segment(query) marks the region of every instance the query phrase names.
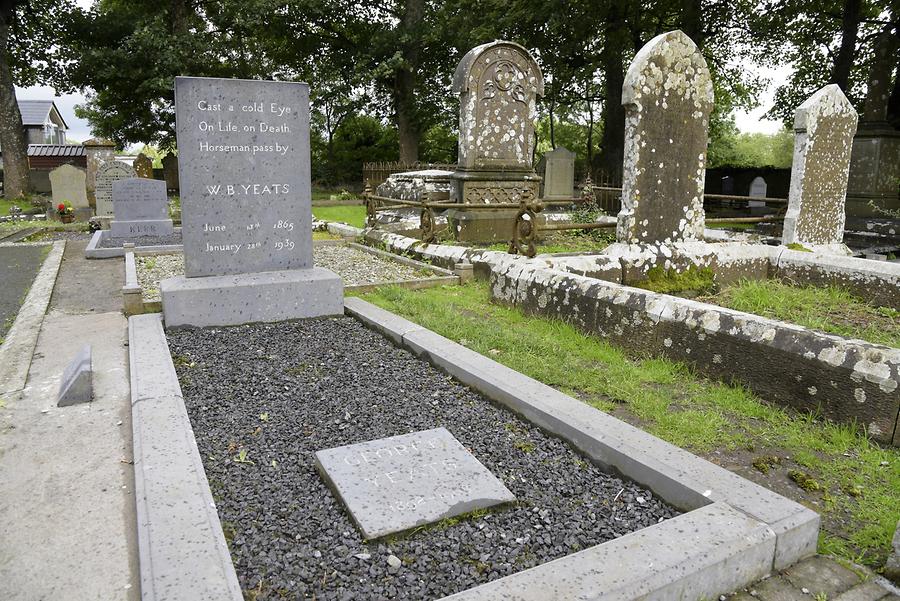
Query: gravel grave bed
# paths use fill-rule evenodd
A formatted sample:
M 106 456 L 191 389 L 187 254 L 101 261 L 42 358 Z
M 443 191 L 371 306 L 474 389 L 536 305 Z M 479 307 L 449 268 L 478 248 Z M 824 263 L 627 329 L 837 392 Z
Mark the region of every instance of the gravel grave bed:
M 44 232 L 38 232 L 29 237 L 24 241 L 33 242 L 48 242 L 64 240 L 67 241 L 74 241 L 89 240 L 92 236 L 94 232 L 82 231 L 46 231 Z
M 355 248 L 341 245 L 315 245 L 313 249 L 314 253 L 314 265 L 331 270 L 341 277 L 345 286 L 419 279 L 435 277 L 434 272 L 416 268 L 370 254 Z M 184 274 L 184 254 L 141 256 L 136 257 L 136 264 L 138 280 L 142 288 L 142 299 L 147 302 L 160 302 L 159 289 L 159 282 L 166 278 Z
M 662 521 L 680 513 L 641 487 L 603 472 L 564 443 L 461 384 L 351 318 L 322 319 L 220 328 L 171 330 L 167 335 L 193 429 L 242 588 L 255 599 L 369 600 L 367 599 L 437 599 L 555 559 Z M 371 542 L 362 539 L 346 510 L 315 471 L 314 451 L 444 426 L 516 495 L 517 502 Z
M 136 247 L 147 246 L 161 246 L 178 245 L 182 244 L 182 233 L 176 232 L 171 235 L 165 236 L 141 236 L 130 238 L 113 238 L 106 236 L 100 241 L 99 248 L 121 248 L 124 243 L 134 243 Z

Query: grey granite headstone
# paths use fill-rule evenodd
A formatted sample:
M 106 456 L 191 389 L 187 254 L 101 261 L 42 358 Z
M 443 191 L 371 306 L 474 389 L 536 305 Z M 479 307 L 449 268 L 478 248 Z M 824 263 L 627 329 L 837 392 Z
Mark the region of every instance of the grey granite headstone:
M 843 244 L 845 217 L 845 205 L 852 143 L 857 124 L 857 113 L 837 84 L 829 84 L 818 91 L 796 109 L 794 122 L 795 140 L 788 206 L 784 221 L 783 240 L 784 245 L 793 243 L 846 253 Z
M 543 163 L 542 198 L 553 200 L 558 199 L 569 199 L 574 197 L 574 179 L 575 153 L 563 147 L 559 147 L 543 155 L 541 162 Z
M 329 270 L 313 267 L 309 129 L 309 87 L 302 83 L 185 77 L 176 78 L 176 128 L 186 277 L 169 278 L 160 283 L 166 325 L 225 325 L 343 314 L 343 300 L 341 279 Z
M 617 240 L 622 243 L 667 244 L 685 240 L 702 238 L 704 229 L 703 197 L 709 117 L 714 100 L 712 80 L 703 55 L 691 39 L 680 30 L 656 36 L 637 53 L 626 74 L 622 101 L 626 114 L 622 201 L 622 207 L 618 215 Z
M 112 186 L 114 182 L 122 179 L 136 178 L 136 175 L 133 168 L 129 165 L 120 161 L 113 160 L 105 162 L 97 168 L 95 179 L 95 211 L 98 216 L 107 216 L 114 215 L 114 211 L 112 191 Z
M 85 171 L 69 164 L 65 164 L 52 170 L 49 175 L 54 208 L 59 204 L 69 202 L 73 208 L 88 208 L 89 204 L 87 196 Z
M 429 430 L 315 452 L 316 467 L 347 508 L 366 539 L 373 539 L 501 503 L 515 501 L 515 496 L 444 428 Z
M 62 407 L 82 403 L 91 402 L 93 398 L 92 379 L 92 353 L 90 345 L 85 345 L 67 367 L 63 375 L 57 399 L 57 406 Z
M 168 216 L 168 202 L 165 182 L 151 179 L 133 178 L 113 182 L 113 200 L 115 219 L 110 225 L 110 235 L 114 238 L 129 238 L 143 236 L 170 236 L 174 230 L 172 221 Z

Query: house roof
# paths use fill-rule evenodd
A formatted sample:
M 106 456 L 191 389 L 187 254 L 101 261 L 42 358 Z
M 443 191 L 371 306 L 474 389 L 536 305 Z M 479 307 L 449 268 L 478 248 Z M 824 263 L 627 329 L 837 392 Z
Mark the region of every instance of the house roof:
M 43 126 L 51 110 L 55 111 L 66 128 L 68 127 L 52 100 L 17 100 L 22 118 L 23 126 Z
M 77 145 L 73 144 L 67 145 L 39 144 L 29 144 L 26 154 L 30 157 L 42 156 L 40 157 L 69 157 L 86 156 L 86 149 L 81 145 Z

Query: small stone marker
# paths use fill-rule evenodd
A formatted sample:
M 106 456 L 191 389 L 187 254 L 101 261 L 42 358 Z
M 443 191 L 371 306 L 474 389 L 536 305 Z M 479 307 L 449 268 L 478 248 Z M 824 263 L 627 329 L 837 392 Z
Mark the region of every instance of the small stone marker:
M 343 314 L 343 290 L 340 278 L 332 272 L 313 266 L 309 128 L 309 87 L 302 83 L 189 77 L 176 77 L 176 127 L 181 195 L 185 275 L 161 281 L 160 288 L 166 325 L 231 325 Z
M 515 501 L 515 496 L 443 427 L 316 452 L 316 466 L 322 476 L 335 491 L 366 538 L 373 539 L 501 503 Z
M 142 153 L 139 153 L 133 162 L 132 167 L 134 168 L 136 176 L 139 178 L 153 179 L 153 174 L 152 159 Z
M 61 203 L 70 202 L 73 208 L 88 208 L 89 204 L 87 196 L 85 171 L 69 164 L 65 164 L 52 170 L 49 175 L 51 186 L 51 191 L 54 207 Z
M 110 237 L 115 238 L 131 238 L 143 236 L 167 236 L 172 234 L 174 230 L 172 221 L 168 216 L 168 202 L 165 182 L 151 179 L 133 178 L 113 182 L 113 202 L 116 219 L 110 223 Z
M 178 160 L 176 155 L 171 153 L 163 157 L 162 161 L 164 176 L 167 188 L 170 190 L 179 190 Z
M 90 345 L 85 345 L 67 367 L 63 375 L 57 399 L 57 406 L 62 407 L 82 403 L 91 402 L 93 398 L 92 381 L 92 351 Z
M 542 198 L 553 200 L 558 199 L 569 199 L 574 197 L 574 177 L 575 153 L 563 147 L 559 147 L 544 154 L 541 160 L 543 164 Z M 542 171 L 539 166 L 538 172 Z
M 104 163 L 97 169 L 95 181 L 95 188 L 96 214 L 99 216 L 109 216 L 114 214 L 112 190 L 113 182 L 123 179 L 135 178 L 136 176 L 133 168 L 128 164 L 118 161 L 113 160 Z
M 704 227 L 703 201 L 709 116 L 714 102 L 713 87 L 709 71 L 701 52 L 687 35 L 678 30 L 656 36 L 638 52 L 627 72 L 623 88 L 622 102 L 626 112 L 622 205 L 618 215 L 617 240 L 622 243 L 668 244 L 685 240 L 702 238 Z
M 760 176 L 756 176 L 752 181 L 750 186 L 749 195 L 751 197 L 758 198 L 762 198 L 766 197 L 767 193 L 767 182 Z
M 796 110 L 794 124 L 795 140 L 788 206 L 784 221 L 783 244 L 797 243 L 811 247 L 838 247 L 843 251 L 843 236 L 846 213 L 845 207 L 852 142 L 856 130 L 858 115 L 838 85 L 830 84 L 817 91 Z

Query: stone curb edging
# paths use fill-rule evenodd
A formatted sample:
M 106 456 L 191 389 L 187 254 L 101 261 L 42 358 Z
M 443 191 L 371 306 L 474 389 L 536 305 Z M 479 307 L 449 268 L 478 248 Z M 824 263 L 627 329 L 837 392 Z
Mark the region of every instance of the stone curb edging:
M 900 444 L 897 422 L 900 411 L 900 350 L 859 340 L 848 339 L 748 313 L 560 271 L 522 264 L 493 267 L 489 280 L 493 299 L 518 306 L 526 312 L 562 319 L 582 330 L 598 335 L 627 350 L 684 361 L 711 378 L 741 381 L 756 393 L 769 400 L 801 411 L 820 410 L 825 417 L 842 422 L 858 420 L 876 441 Z
M 135 247 L 132 249 L 126 249 L 122 247 L 112 248 L 102 248 L 100 245 L 109 233 L 109 230 L 98 230 L 92 235 L 91 239 L 85 249 L 84 253 L 86 259 L 102 259 L 120 257 L 124 257 L 129 250 L 151 253 L 149 252 L 172 253 L 183 252 L 183 245 L 156 245 Z
M 142 601 L 243 601 L 243 596 L 232 562 L 183 400 L 182 393 L 169 352 L 160 314 L 129 317 L 129 352 L 134 450 L 134 466 L 139 558 Z
M 561 571 L 584 574 L 595 591 L 607 585 L 640 592 L 639 582 L 653 583 L 656 588 L 645 592 L 658 592 L 664 598 L 678 598 L 677 591 L 691 591 L 692 596 L 701 596 L 698 591 L 709 591 L 710 595 L 728 592 L 815 553 L 820 519 L 818 514 L 790 500 L 614 418 L 556 390 L 402 318 L 357 298 L 345 299 L 346 312 L 421 357 L 426 358 L 458 380 L 515 411 L 546 430 L 566 440 L 596 462 L 653 490 L 668 502 L 688 511 L 685 520 L 696 510 L 723 505 L 765 525 L 775 541 L 765 558 L 765 570 L 740 570 L 742 556 L 752 563 L 755 554 L 739 550 L 725 560 L 731 569 L 714 568 L 708 564 L 717 553 L 700 553 L 703 559 L 682 557 L 694 566 L 672 564 L 671 557 L 658 557 L 659 563 L 674 565 L 668 573 L 675 580 L 662 584 L 654 575 L 654 548 L 663 553 L 687 553 L 684 544 L 664 552 L 660 546 L 638 544 L 642 537 L 654 537 L 653 531 L 666 523 L 637 532 L 638 539 L 610 541 L 632 553 L 639 548 L 645 573 L 636 566 L 615 578 L 626 577 L 626 582 L 604 582 L 597 580 L 614 574 L 606 571 L 586 571 L 582 561 L 596 562 L 596 553 L 605 553 L 594 547 L 586 557 L 579 554 L 556 560 L 552 569 L 540 565 L 541 578 L 558 577 Z M 523 599 L 542 599 L 534 585 L 539 578 L 530 570 L 501 580 L 521 578 L 529 585 L 510 584 Z M 471 596 L 484 587 L 462 594 L 461 599 L 493 599 L 498 584 L 489 583 L 482 596 Z M 690 584 L 689 588 L 672 588 L 675 582 Z M 577 580 L 556 583 L 560 586 L 575 584 Z M 708 541 L 712 546 L 731 543 Z
M 65 241 L 52 242 L 52 249 L 44 261 L 32 284 L 0 349 L 0 394 L 6 394 L 24 389 L 33 354 L 40 331 L 41 325 L 49 304 L 65 249 Z

